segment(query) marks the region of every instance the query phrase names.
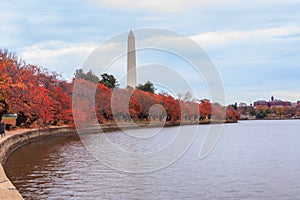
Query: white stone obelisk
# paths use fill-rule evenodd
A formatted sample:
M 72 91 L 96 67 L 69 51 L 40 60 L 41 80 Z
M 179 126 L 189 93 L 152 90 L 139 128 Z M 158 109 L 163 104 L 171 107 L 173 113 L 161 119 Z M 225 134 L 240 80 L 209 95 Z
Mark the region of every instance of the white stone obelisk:
M 128 36 L 128 41 L 127 62 L 127 86 L 129 86 L 135 88 L 136 86 L 136 60 L 135 43 L 135 39 L 134 35 L 132 31 L 131 30 Z

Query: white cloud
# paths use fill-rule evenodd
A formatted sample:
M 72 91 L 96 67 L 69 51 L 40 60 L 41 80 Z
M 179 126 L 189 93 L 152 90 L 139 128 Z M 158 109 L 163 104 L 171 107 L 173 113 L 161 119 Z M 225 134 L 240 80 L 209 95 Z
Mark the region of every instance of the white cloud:
M 210 46 L 223 45 L 234 42 L 242 40 L 246 40 L 251 41 L 255 40 L 274 39 L 278 39 L 282 38 L 287 37 L 294 34 L 300 34 L 300 27 L 278 27 L 276 28 L 262 29 L 246 31 L 226 31 L 212 32 L 202 33 L 197 35 L 191 36 L 191 40 L 192 39 L 201 45 L 206 46 Z
M 84 43 L 76 44 L 68 43 L 60 41 L 50 41 L 42 43 L 36 44 L 32 46 L 26 47 L 19 50 L 19 53 L 23 60 L 31 64 L 42 66 L 58 72 L 63 72 L 63 78 L 71 78 L 75 70 L 76 69 L 80 68 L 82 64 L 88 55 L 96 48 L 97 44 L 89 43 Z
M 46 42 L 40 43 L 20 49 L 17 53 L 21 56 L 22 59 L 31 64 L 41 66 L 49 69 L 58 73 L 63 72 L 63 78 L 71 79 L 76 69 L 82 68 L 86 71 L 91 70 L 97 74 L 102 74 L 106 69 L 107 65 L 109 65 L 112 60 L 117 58 L 126 52 L 126 45 L 118 43 L 110 42 L 105 43 L 100 45 L 96 43 L 69 43 L 61 41 L 50 41 Z M 115 73 L 118 74 L 120 70 L 116 68 Z
M 191 8 L 195 6 L 209 5 L 214 4 L 232 4 L 238 2 L 238 0 L 229 0 L 225 2 L 226 1 L 218 0 L 184 0 L 186 1 L 180 0 L 154 0 L 146 1 L 126 0 L 128 1 L 120 0 L 109 0 L 111 1 L 103 0 L 89 0 L 97 4 L 102 6 L 104 5 L 110 7 L 123 9 L 144 10 L 150 11 L 171 12 L 176 12 L 181 11 L 187 8 Z
M 25 47 L 23 52 L 21 54 L 22 57 L 26 57 L 26 59 L 34 59 L 39 58 L 46 59 L 50 59 L 57 56 L 64 56 L 68 54 L 85 54 L 89 52 L 96 47 L 96 44 L 83 44 L 85 43 L 80 44 L 76 44 L 68 43 L 60 41 L 47 41 L 49 42 L 39 43 L 29 47 Z
M 263 7 L 267 6 L 269 7 L 280 4 L 284 4 L 294 3 L 299 0 L 285 0 L 284 2 L 281 0 L 255 0 L 248 2 L 241 0 L 184 0 L 151 0 L 147 1 L 125 0 L 127 1 L 121 0 L 87 0 L 100 6 L 104 6 L 112 8 L 131 10 L 149 11 L 156 12 L 176 12 L 183 11 L 190 8 L 202 8 L 208 6 L 217 6 L 216 8 L 227 6 L 238 7 L 242 5 L 247 5 L 248 8 L 254 5 L 259 5 L 259 7 Z

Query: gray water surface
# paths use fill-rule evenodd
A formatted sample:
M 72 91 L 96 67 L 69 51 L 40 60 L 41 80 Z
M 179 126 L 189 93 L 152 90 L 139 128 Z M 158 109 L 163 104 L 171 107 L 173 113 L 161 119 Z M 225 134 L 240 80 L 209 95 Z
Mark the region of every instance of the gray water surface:
M 132 174 L 117 171 L 106 166 L 91 155 L 85 148 L 78 137 L 60 137 L 47 139 L 31 143 L 20 148 L 11 155 L 4 166 L 8 177 L 9 177 L 25 199 L 300 199 L 300 120 L 287 120 L 285 121 L 245 121 L 234 124 L 225 124 L 219 141 L 209 156 L 202 160 L 197 157 L 205 135 L 209 126 L 199 126 L 197 136 L 188 151 L 178 160 L 170 166 L 154 172 L 139 174 Z M 153 151 L 167 145 L 175 135 L 178 127 L 165 128 L 160 134 L 152 137 L 149 141 L 143 139 L 136 145 L 136 140 L 131 141 L 130 137 L 124 136 L 123 132 L 108 133 L 108 137 L 116 144 L 126 149 L 134 147 L 138 150 Z M 96 138 L 97 134 L 87 136 Z M 189 131 L 189 125 L 183 128 Z

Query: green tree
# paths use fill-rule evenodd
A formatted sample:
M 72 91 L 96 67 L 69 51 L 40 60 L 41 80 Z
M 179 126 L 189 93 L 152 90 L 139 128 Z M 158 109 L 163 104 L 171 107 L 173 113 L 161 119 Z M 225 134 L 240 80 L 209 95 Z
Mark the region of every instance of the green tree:
M 265 119 L 266 117 L 266 113 L 264 111 L 260 111 L 260 112 L 256 114 L 256 118 L 259 119 Z
M 114 88 L 119 86 L 118 82 L 117 84 L 117 79 L 111 74 L 110 74 L 105 73 L 101 75 L 102 79 L 101 78 L 100 83 L 104 85 L 109 88 Z
M 247 107 L 247 112 L 248 112 L 250 116 L 256 116 L 257 113 L 256 112 L 255 108 L 251 106 Z
M 150 81 L 148 81 L 144 84 L 139 84 L 137 87 L 137 89 L 139 89 L 147 92 L 154 93 L 155 89 L 156 90 L 152 82 Z
M 75 78 L 80 79 L 84 79 L 91 82 L 97 83 L 99 82 L 99 78 L 94 74 L 92 70 L 90 70 L 86 73 L 81 69 L 77 69 L 75 73 Z

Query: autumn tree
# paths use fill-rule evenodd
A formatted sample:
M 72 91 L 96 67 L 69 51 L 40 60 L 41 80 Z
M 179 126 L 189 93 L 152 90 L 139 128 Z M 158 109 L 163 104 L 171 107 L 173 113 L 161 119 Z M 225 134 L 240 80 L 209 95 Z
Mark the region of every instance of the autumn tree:
M 181 109 L 180 105 L 179 100 L 175 100 L 171 95 L 161 94 L 159 94 L 159 99 L 161 99 L 160 105 L 161 104 L 163 106 L 166 111 L 167 116 L 166 120 L 169 121 L 177 121 L 181 119 Z
M 202 99 L 201 101 L 200 99 L 199 110 L 200 116 L 200 120 L 210 119 L 211 118 L 212 108 L 210 101 L 207 99 Z
M 138 101 L 142 108 L 142 109 L 139 115 L 139 119 L 145 119 L 149 118 L 149 110 L 152 105 L 157 104 L 157 99 L 155 95 L 155 94 L 138 89 L 136 89 L 133 94 L 133 95 L 137 100 Z
M 212 106 L 213 112 L 211 118 L 212 120 L 216 120 L 220 121 L 225 119 L 226 118 L 226 114 L 225 112 L 226 108 L 225 108 L 218 103 L 213 103 Z
M 104 85 L 99 83 L 97 86 L 95 97 L 95 103 L 96 113 L 99 120 L 113 120 L 113 114 L 111 108 L 112 91 L 107 87 Z
M 230 122 L 235 122 L 240 119 L 240 113 L 236 111 L 235 106 L 230 105 L 230 106 L 227 107 L 226 112 L 226 119 Z
M 116 88 L 113 91 L 112 99 L 111 100 L 112 110 L 114 117 L 115 120 L 122 120 L 129 121 L 130 119 L 134 120 L 138 120 L 142 112 L 142 106 L 134 94 L 134 89 L 128 88 L 124 89 Z
M 47 69 L 28 64 L 20 60 L 12 53 L 8 53 L 8 51 L 0 51 L 0 67 L 1 73 L 0 77 L 1 97 L 3 104 L 6 105 L 7 112 L 16 113 L 22 113 L 22 117 L 18 119 L 18 125 L 26 124 L 31 124 L 38 121 L 38 125 L 49 125 L 66 115 L 66 109 L 70 114 L 71 105 L 70 96 L 64 94 L 59 85 L 61 81 L 57 73 L 48 71 Z M 58 107 L 59 103 L 61 108 Z
M 2 120 L 2 116 L 6 113 L 8 112 L 9 106 L 7 102 L 11 93 L 11 88 L 20 86 L 21 85 L 16 82 L 14 82 L 11 77 L 15 75 L 13 74 L 9 74 L 9 68 L 13 68 L 20 63 L 14 53 L 8 52 L 8 50 L 4 49 L 5 50 L 0 50 L 0 121 Z
M 97 84 L 90 81 L 88 81 L 84 79 L 74 79 L 73 82 L 73 88 L 74 88 L 72 96 L 72 111 L 75 118 L 74 119 L 76 126 L 79 126 L 79 128 L 83 128 L 87 127 L 87 125 L 93 122 L 93 123 L 97 123 L 96 119 L 94 117 L 93 112 L 96 111 L 97 118 L 99 115 L 97 111 L 98 111 L 96 106 L 98 106 L 97 100 L 97 96 L 89 95 L 91 94 L 95 94 L 95 90 L 97 86 Z M 97 89 L 96 92 L 99 92 L 99 89 Z

